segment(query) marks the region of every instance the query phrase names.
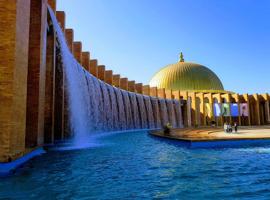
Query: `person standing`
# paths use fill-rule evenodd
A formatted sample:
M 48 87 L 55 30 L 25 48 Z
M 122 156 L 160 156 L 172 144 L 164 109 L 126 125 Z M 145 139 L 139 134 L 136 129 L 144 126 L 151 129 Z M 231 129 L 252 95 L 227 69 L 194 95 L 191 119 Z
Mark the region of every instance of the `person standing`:
M 238 130 L 238 125 L 236 121 L 234 124 L 234 129 L 236 134 Z

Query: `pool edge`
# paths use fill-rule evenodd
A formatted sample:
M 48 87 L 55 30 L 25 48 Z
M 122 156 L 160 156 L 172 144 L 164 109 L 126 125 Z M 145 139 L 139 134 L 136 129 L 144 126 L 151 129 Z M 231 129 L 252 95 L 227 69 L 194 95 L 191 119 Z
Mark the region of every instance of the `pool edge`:
M 43 154 L 46 153 L 46 152 L 43 147 L 40 147 L 36 149 L 15 160 L 11 162 L 7 163 L 0 163 L 0 178 L 3 177 L 5 177 L 11 174 L 19 167 L 26 163 L 27 162 L 35 157 Z

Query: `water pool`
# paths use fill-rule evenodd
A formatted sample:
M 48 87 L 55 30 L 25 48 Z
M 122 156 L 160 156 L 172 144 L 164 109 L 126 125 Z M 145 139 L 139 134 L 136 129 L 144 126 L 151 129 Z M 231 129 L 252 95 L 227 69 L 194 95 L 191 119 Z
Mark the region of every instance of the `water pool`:
M 30 161 L 13 175 L 0 180 L 0 199 L 119 199 L 270 199 L 270 146 L 262 147 L 211 149 L 191 149 L 151 137 L 145 131 L 124 133 L 104 135 L 98 139 L 93 147 L 79 150 L 57 151 L 52 150 L 45 154 Z

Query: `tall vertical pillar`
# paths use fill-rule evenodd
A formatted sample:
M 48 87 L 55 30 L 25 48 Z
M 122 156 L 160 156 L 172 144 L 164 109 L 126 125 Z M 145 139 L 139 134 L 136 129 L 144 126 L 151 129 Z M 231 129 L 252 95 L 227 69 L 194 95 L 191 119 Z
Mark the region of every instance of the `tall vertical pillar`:
M 158 91 L 158 97 L 160 98 L 164 98 L 165 99 L 166 98 L 165 89 L 163 88 L 159 88 Z
M 65 32 L 65 39 L 66 37 L 67 44 L 69 48 L 71 53 L 73 54 L 73 47 L 74 37 L 74 33 L 73 29 L 66 29 Z
M 82 52 L 82 57 L 81 55 L 82 61 L 82 65 L 85 69 L 85 70 L 89 72 L 90 70 L 90 61 L 89 63 L 90 57 L 90 53 L 88 52 Z
M 221 94 L 219 93 L 215 95 L 216 100 L 217 98 L 217 102 L 220 106 L 222 102 Z M 218 119 L 219 122 L 217 123 L 221 126 L 223 126 L 224 122 L 223 117 L 221 116 L 219 116 Z
M 150 86 L 148 85 L 143 85 L 143 94 L 146 95 L 150 95 Z
M 254 117 L 255 115 L 256 121 L 256 125 L 261 125 L 260 112 L 260 102 L 258 94 L 257 93 L 253 95 L 253 96 L 255 100 L 255 109 L 256 111 Z
M 56 59 L 55 50 L 55 34 L 54 29 L 52 25 L 51 24 L 48 28 L 47 33 L 47 40 L 46 61 L 46 70 L 45 99 L 44 124 L 44 143 L 48 144 L 53 143 L 54 139 L 54 116 L 55 90 L 55 57 Z
M 188 102 L 189 104 L 188 97 L 188 92 L 186 91 L 180 91 L 180 95 L 181 103 L 183 103 L 182 110 L 183 110 L 182 115 L 183 113 L 183 122 L 184 126 L 189 126 L 189 122 L 188 113 L 189 112 L 188 107 L 189 109 L 188 105 L 189 107 Z M 184 103 L 185 100 L 185 105 Z
M 172 91 L 173 97 L 173 99 L 180 100 L 181 98 L 180 99 L 181 94 L 180 96 L 180 90 L 175 90 L 177 91 Z
M 120 78 L 120 88 L 124 90 L 128 90 L 128 79 L 126 78 Z
M 63 129 L 65 129 L 61 132 L 63 132 L 61 138 L 67 137 L 68 136 L 69 128 L 69 121 L 68 116 L 69 118 L 68 112 L 69 114 L 68 107 L 68 102 L 67 87 L 65 78 L 64 73 L 65 75 L 64 69 L 62 69 L 62 76 L 63 80 L 61 88 L 63 88 L 63 112 Z M 65 35 L 66 40 L 70 50 L 71 50 L 72 53 L 73 47 L 70 47 L 70 40 L 74 41 L 73 40 L 73 35 L 69 35 L 67 38 L 65 34 L 66 32 L 66 16 L 64 11 L 56 11 L 56 17 L 64 35 Z
M 135 92 L 135 81 L 128 81 L 128 91 L 133 92 Z
M 46 32 L 47 10 L 47 0 L 37 0 L 35 1 L 31 1 L 30 22 L 30 27 L 29 48 L 28 72 L 27 87 L 27 98 L 26 139 L 26 147 L 34 147 L 40 145 L 44 143 L 44 109 L 45 89 L 46 67 L 46 48 Z
M 266 120 L 269 125 L 270 122 L 270 113 L 269 104 L 269 100 L 266 100 L 265 102 L 265 106 Z
M 157 87 L 151 87 L 150 90 L 150 96 L 157 97 L 157 92 L 158 94 L 157 90 Z
M 103 65 L 98 65 L 97 68 L 97 76 L 100 80 L 105 81 L 105 66 Z
M 201 110 L 197 111 L 199 113 L 200 117 L 200 125 L 206 126 L 206 122 L 205 109 L 204 93 L 200 93 L 199 92 L 198 97 L 200 100 L 200 105 L 199 109 Z
M 110 85 L 114 84 L 113 83 L 113 71 L 111 70 L 106 70 L 105 73 L 105 82 L 109 84 Z
M 192 99 L 188 94 L 187 99 L 187 123 L 188 127 L 191 127 L 192 125 Z
M 97 77 L 97 72 L 98 74 L 97 69 L 97 64 L 98 62 L 95 58 L 94 60 L 90 60 L 90 72 L 93 76 Z
M 80 42 L 73 42 L 73 54 L 75 58 L 78 62 L 79 63 L 81 64 L 82 62 L 82 43 Z
M 120 86 L 120 75 L 118 74 L 114 75 L 113 76 L 113 86 L 117 87 L 118 89 Z
M 143 90 L 143 86 L 142 83 L 138 83 L 136 84 L 135 85 L 135 89 L 136 93 L 141 94 L 142 94 Z
M 251 117 L 250 114 L 251 116 L 250 109 L 250 104 L 249 95 L 247 94 L 243 94 L 243 97 L 247 104 L 248 110 L 248 124 L 250 127 L 251 123 Z
M 55 13 L 56 11 L 56 0 L 48 0 L 48 4 L 52 9 Z
M 65 18 L 66 18 L 65 13 L 64 11 L 56 11 L 56 17 L 58 21 L 58 23 L 59 23 L 63 33 L 65 34 L 65 25 L 66 27 Z
M 197 116 L 196 111 L 196 94 L 195 92 L 191 92 L 190 91 L 189 96 L 191 99 L 191 114 L 192 124 L 193 126 L 197 126 L 198 124 L 198 122 L 196 116 Z
M 65 106 L 65 100 L 67 100 L 67 98 L 65 98 L 65 81 L 64 74 L 61 57 L 60 55 L 60 51 L 59 47 L 56 47 L 55 67 L 55 92 L 54 111 L 54 120 L 55 118 L 54 125 L 54 139 L 56 140 L 60 140 L 64 138 L 64 126 L 65 122 L 64 121 L 65 109 L 64 104 Z
M 0 162 L 6 162 L 16 158 L 24 153 L 25 147 L 25 133 L 27 86 L 28 60 L 29 31 L 30 19 L 30 0 L 18 0 L 16 1 L 0 1 L 0 19 L 1 23 L 0 30 L 1 39 L 0 46 L 0 100 L 1 104 L 0 109 Z
M 173 99 L 172 90 L 166 89 L 165 88 L 165 93 L 166 99 Z

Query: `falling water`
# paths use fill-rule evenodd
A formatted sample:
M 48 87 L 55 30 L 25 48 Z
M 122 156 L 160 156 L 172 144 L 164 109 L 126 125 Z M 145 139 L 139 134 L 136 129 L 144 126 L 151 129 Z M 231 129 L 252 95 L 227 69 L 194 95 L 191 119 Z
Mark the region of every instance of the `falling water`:
M 166 105 L 168 113 L 168 116 L 170 124 L 174 127 L 177 127 L 176 122 L 175 112 L 174 107 L 174 102 L 171 100 L 166 100 Z
M 134 93 L 129 93 L 131 102 L 131 107 L 133 116 L 134 126 L 135 129 L 139 129 L 142 128 L 141 125 L 141 120 L 139 114 L 138 102 L 137 101 L 136 94 Z
M 68 108 L 71 131 L 70 135 L 74 135 L 74 146 L 83 146 L 88 144 L 89 133 L 105 131 L 109 131 L 161 127 L 165 123 L 169 122 L 175 127 L 181 127 L 182 123 L 181 110 L 179 101 L 175 100 L 168 100 L 151 97 L 119 89 L 105 83 L 92 75 L 79 64 L 69 50 L 63 33 L 52 10 L 49 7 L 49 11 L 52 19 L 60 49 L 60 54 L 62 62 L 62 65 L 67 86 L 68 104 L 69 102 Z
M 167 109 L 166 104 L 166 100 L 164 99 L 159 99 L 160 113 L 161 117 L 161 121 L 162 125 L 164 125 L 168 123 L 169 122 Z
M 144 98 L 146 109 L 147 114 L 148 118 L 148 125 L 150 129 L 155 128 L 155 122 L 153 114 L 152 104 L 151 99 L 149 96 L 144 96 Z
M 155 124 L 155 128 L 160 128 L 161 126 L 160 111 L 159 102 L 157 98 L 153 97 L 151 97 L 152 107 L 154 120 Z

